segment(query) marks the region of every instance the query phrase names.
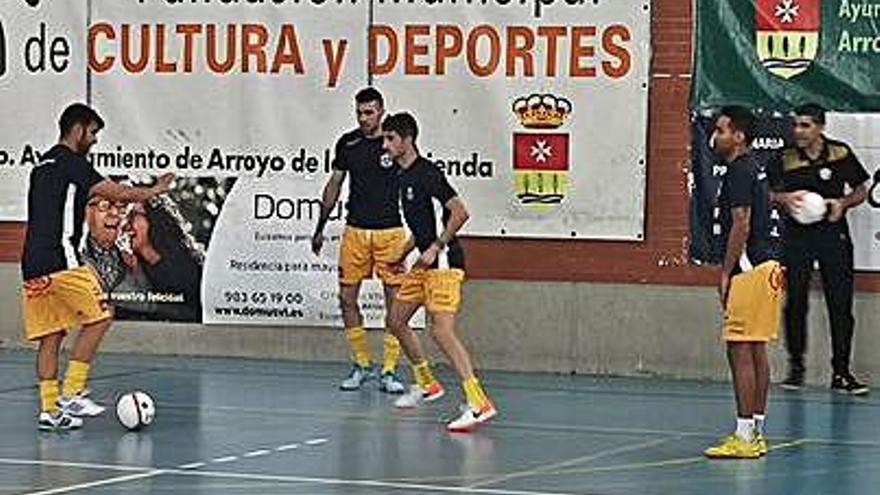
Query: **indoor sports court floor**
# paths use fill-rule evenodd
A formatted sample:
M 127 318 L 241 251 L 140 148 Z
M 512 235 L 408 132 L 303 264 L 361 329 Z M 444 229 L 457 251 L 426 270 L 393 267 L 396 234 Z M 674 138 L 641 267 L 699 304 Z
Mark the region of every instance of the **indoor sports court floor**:
M 33 353 L 0 350 L 0 494 L 295 494 L 521 494 L 683 494 L 868 494 L 880 487 L 880 396 L 857 399 L 834 396 L 820 387 L 801 394 L 772 391 L 769 423 L 772 452 L 760 461 L 707 461 L 700 456 L 702 449 L 731 427 L 732 403 L 729 385 L 721 383 L 485 372 L 484 380 L 502 414 L 492 424 L 471 435 L 448 435 L 439 419 L 453 412 L 458 394 L 453 390 L 439 403 L 410 414 L 398 414 L 390 408 L 390 398 L 371 387 L 363 392 L 341 393 L 334 385 L 346 370 L 342 365 L 269 361 L 105 355 L 100 358 L 91 384 L 97 397 L 110 404 L 114 393 L 140 388 L 149 391 L 157 401 L 158 421 L 142 433 L 125 433 L 111 412 L 88 422 L 85 429 L 65 434 L 38 433 L 35 427 L 36 390 L 33 386 Z M 452 390 L 448 372 L 440 375 Z

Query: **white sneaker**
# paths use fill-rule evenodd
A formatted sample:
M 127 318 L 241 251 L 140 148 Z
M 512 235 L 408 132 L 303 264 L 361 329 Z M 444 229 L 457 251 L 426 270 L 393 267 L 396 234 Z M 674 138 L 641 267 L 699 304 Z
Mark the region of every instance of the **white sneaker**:
M 432 402 L 439 399 L 444 396 L 445 391 L 441 384 L 435 381 L 425 390 L 416 384 L 411 385 L 409 392 L 403 395 L 395 401 L 394 405 L 396 408 L 405 409 L 417 408 L 423 403 Z
M 490 403 L 488 403 L 476 411 L 468 405 L 464 405 L 460 408 L 462 412 L 459 417 L 447 424 L 447 432 L 464 433 L 474 431 L 478 425 L 486 422 L 497 415 L 498 413 L 494 406 Z
M 38 419 L 38 429 L 42 431 L 58 431 L 80 429 L 83 425 L 83 419 L 71 415 L 62 410 L 55 413 L 54 415 L 44 411 L 39 414 Z
M 371 367 L 361 367 L 355 364 L 352 369 L 348 377 L 341 382 L 339 388 L 344 391 L 354 391 L 359 390 L 364 383 L 374 377 L 374 373 Z
M 107 409 L 93 401 L 88 397 L 89 391 L 85 390 L 72 397 L 61 397 L 58 402 L 62 409 L 65 413 L 75 417 L 81 417 L 86 416 L 93 417 L 101 414 Z
M 391 394 L 403 394 L 406 389 L 404 385 L 399 378 L 394 372 L 387 372 L 382 374 L 380 382 L 380 391 Z

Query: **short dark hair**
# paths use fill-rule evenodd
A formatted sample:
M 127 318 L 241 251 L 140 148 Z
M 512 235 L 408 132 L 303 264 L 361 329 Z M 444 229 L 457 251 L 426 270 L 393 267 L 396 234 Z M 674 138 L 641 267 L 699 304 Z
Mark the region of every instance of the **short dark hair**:
M 106 125 L 104 121 L 96 111 L 87 105 L 82 103 L 73 103 L 66 108 L 62 113 L 58 122 L 60 134 L 62 138 L 68 135 L 74 126 L 78 124 L 85 126 L 95 123 L 100 130 Z
M 731 125 L 734 129 L 743 133 L 747 142 L 751 142 L 753 135 L 754 115 L 752 111 L 746 107 L 738 105 L 731 105 L 721 108 L 720 112 L 720 116 L 724 116 L 729 118 Z
M 355 98 L 356 104 L 363 104 L 373 102 L 377 102 L 380 106 L 384 107 L 384 100 L 382 94 L 376 89 L 372 87 L 369 87 L 362 89 L 356 94 Z
M 401 112 L 389 116 L 385 118 L 382 124 L 383 131 L 390 132 L 395 132 L 403 138 L 411 137 L 414 143 L 416 141 L 418 134 L 418 126 L 414 117 L 410 114 L 406 112 Z
M 814 123 L 824 125 L 826 121 L 826 109 L 820 105 L 815 103 L 808 103 L 796 107 L 793 112 L 795 116 L 806 117 L 811 117 Z

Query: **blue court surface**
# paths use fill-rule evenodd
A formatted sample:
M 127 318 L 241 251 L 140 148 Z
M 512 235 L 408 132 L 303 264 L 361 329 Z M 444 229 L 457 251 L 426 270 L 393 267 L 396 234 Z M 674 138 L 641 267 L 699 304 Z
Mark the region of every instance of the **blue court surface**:
M 88 421 L 84 429 L 66 434 L 37 432 L 35 421 L 37 399 L 31 351 L 1 351 L 0 360 L 0 494 L 310 494 L 509 494 L 513 495 L 574 494 L 606 495 L 627 494 L 874 494 L 880 483 L 880 402 L 875 396 L 859 399 L 837 396 L 820 387 L 793 394 L 773 388 L 768 420 L 771 453 L 758 461 L 708 461 L 701 456 L 702 450 L 732 428 L 733 404 L 729 383 L 484 372 L 483 381 L 501 413 L 492 423 L 472 434 L 447 435 L 441 421 L 455 412 L 460 394 L 447 369 L 439 373 L 449 392 L 440 402 L 404 415 L 391 409 L 392 398 L 379 392 L 375 383 L 359 392 L 339 392 L 335 386 L 346 371 L 345 365 L 253 360 L 102 355 L 95 366 L 91 386 L 97 399 L 112 406 L 114 395 L 137 388 L 148 391 L 157 401 L 158 417 L 154 424 L 140 433 L 128 433 L 117 423 L 112 411 Z

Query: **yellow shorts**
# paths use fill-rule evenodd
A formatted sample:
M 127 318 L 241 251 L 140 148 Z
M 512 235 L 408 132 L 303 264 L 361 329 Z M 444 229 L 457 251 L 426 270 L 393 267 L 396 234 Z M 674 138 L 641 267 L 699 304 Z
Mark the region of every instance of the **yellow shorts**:
M 83 266 L 58 272 L 24 281 L 23 288 L 23 308 L 26 339 L 33 340 L 52 334 L 69 330 L 81 325 L 87 325 L 111 318 L 112 313 L 97 276 L 92 268 Z
M 464 271 L 460 269 L 432 269 L 430 270 L 414 270 L 407 273 L 396 295 L 396 299 L 405 302 L 425 305 L 428 312 L 433 313 L 447 312 L 455 313 L 459 310 L 461 299 L 461 285 L 464 278 Z
M 339 259 L 339 282 L 345 285 L 355 285 L 368 278 L 373 278 L 375 273 L 385 284 L 397 286 L 401 283 L 403 273 L 396 267 L 391 264 L 398 261 L 406 242 L 406 231 L 401 227 L 374 230 L 362 229 L 346 226 L 343 234 Z
M 778 261 L 768 261 L 747 272 L 736 275 L 731 279 L 726 311 L 724 315 L 723 338 L 729 342 L 768 342 L 777 339 L 783 298 L 784 270 Z

